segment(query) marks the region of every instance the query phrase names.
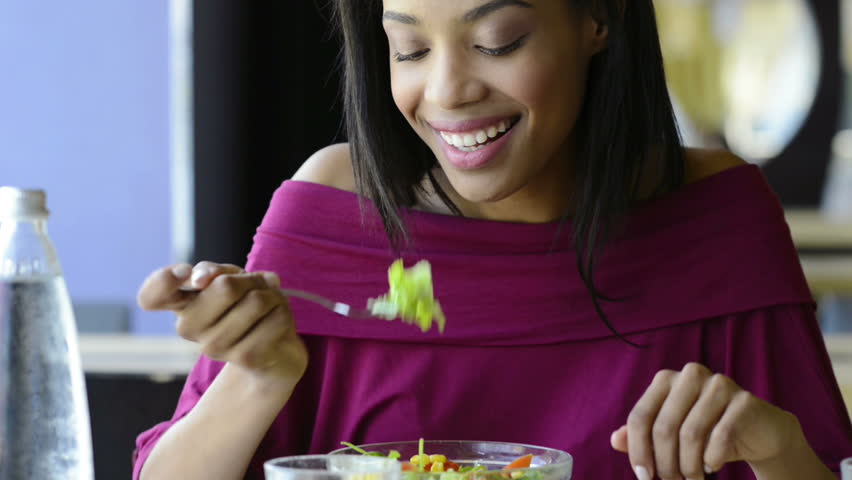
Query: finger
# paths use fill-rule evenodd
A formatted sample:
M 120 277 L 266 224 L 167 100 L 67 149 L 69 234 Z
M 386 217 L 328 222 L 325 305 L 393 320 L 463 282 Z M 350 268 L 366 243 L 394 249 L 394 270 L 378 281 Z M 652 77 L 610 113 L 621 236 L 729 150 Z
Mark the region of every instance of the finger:
M 241 274 L 223 274 L 218 276 L 203 290 L 195 294 L 196 298 L 185 306 L 178 317 L 176 329 L 181 337 L 194 341 L 202 337 L 205 331 L 214 325 L 238 302 L 252 289 L 266 289 L 267 285 L 260 275 L 243 273 Z
M 209 357 L 215 359 L 219 358 L 237 344 L 255 325 L 259 321 L 277 307 L 283 305 L 283 297 L 277 290 L 263 289 L 252 289 L 245 294 L 242 299 L 226 312 L 217 323 L 202 333 L 199 339 L 203 345 L 202 352 Z
M 260 273 L 267 284 L 271 288 L 277 289 L 280 288 L 281 282 L 279 277 L 276 273 L 272 272 L 257 272 Z
M 704 464 L 705 450 L 711 431 L 721 418 L 734 394 L 740 388 L 729 378 L 720 374 L 716 374 L 706 381 L 699 398 L 683 423 L 680 434 L 680 459 L 681 471 L 687 479 L 695 479 L 702 478 L 705 472 Z
M 143 310 L 180 310 L 192 298 L 194 298 L 194 294 L 179 291 L 179 286 L 189 278 L 192 272 L 192 267 L 187 264 L 178 264 L 157 270 L 146 278 L 137 295 L 137 302 Z
M 655 467 L 654 456 L 652 446 L 652 427 L 677 375 L 673 370 L 661 370 L 656 375 L 651 384 L 629 414 L 627 424 L 628 433 L 627 438 L 629 459 L 638 478 L 642 480 L 649 480 L 654 477 Z
M 291 315 L 288 308 L 284 305 L 279 305 L 257 323 L 255 327 L 237 344 L 229 355 L 228 360 L 250 369 L 268 369 L 276 366 L 281 362 L 286 361 L 286 355 L 282 355 L 287 347 L 287 340 L 296 335 Z
M 627 426 L 623 424 L 620 428 L 613 432 L 610 439 L 612 448 L 617 451 L 624 453 L 628 453 L 627 436 Z
M 707 368 L 697 363 L 688 363 L 677 376 L 654 422 L 652 429 L 653 448 L 656 475 L 663 479 L 683 478 L 680 469 L 680 433 L 682 424 L 700 396 L 703 385 L 710 374 Z
M 703 458 L 707 473 L 719 471 L 726 463 L 741 460 L 736 455 L 736 441 L 740 426 L 746 428 L 750 422 L 746 421 L 752 398 L 748 392 L 741 390 L 734 394 L 720 418 L 711 431 L 704 454 Z
M 244 270 L 238 266 L 230 264 L 220 264 L 207 261 L 203 261 L 196 264 L 193 268 L 190 284 L 190 286 L 196 289 L 205 289 L 217 276 L 225 274 L 237 274 L 244 273 Z

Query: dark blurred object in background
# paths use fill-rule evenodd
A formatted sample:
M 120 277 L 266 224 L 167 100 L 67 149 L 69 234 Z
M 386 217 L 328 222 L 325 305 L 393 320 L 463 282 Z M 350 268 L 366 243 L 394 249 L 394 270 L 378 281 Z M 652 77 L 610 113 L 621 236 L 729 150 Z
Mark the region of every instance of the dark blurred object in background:
M 185 376 L 177 376 L 172 378 L 154 379 L 143 376 L 96 374 L 89 372 L 86 376 L 86 383 L 92 427 L 92 438 L 96 479 L 130 479 L 132 472 L 132 453 L 135 448 L 135 437 L 160 422 L 165 421 L 172 417 L 179 396 L 185 382 Z
M 308 156 L 322 147 L 341 140 L 341 113 L 338 101 L 339 80 L 334 67 L 340 47 L 329 26 L 329 9 L 322 0 L 288 2 L 261 0 L 238 2 L 227 0 L 210 0 L 196 3 L 193 10 L 194 34 L 194 115 L 195 223 L 193 261 L 206 260 L 244 265 L 254 232 L 261 220 L 273 192 L 282 181 L 290 177 Z
M 766 175 L 785 206 L 799 206 L 818 207 L 821 201 L 828 163 L 832 155 L 832 140 L 840 127 L 844 96 L 844 77 L 840 54 L 840 18 L 839 2 L 835 0 L 810 0 L 810 4 L 817 22 L 821 54 L 821 75 L 815 100 L 810 113 L 803 126 L 790 145 L 775 159 L 769 162 L 765 168 Z

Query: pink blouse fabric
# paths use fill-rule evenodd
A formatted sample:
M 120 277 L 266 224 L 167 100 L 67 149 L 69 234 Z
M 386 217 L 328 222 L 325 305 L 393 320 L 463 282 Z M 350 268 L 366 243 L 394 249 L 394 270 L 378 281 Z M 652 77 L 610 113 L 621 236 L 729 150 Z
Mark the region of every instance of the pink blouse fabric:
M 251 463 L 246 479 L 263 479 L 262 462 L 279 456 L 332 451 L 343 441 L 365 443 L 425 438 L 511 441 L 563 449 L 575 457 L 574 479 L 633 479 L 627 456 L 611 449 L 609 439 L 660 369 L 681 369 L 687 362 L 699 362 L 730 377 L 750 392 L 796 415 L 817 455 L 836 472 L 841 459 L 852 454 L 852 429 L 814 314 L 815 307 L 803 275 L 780 204 L 756 166 L 740 166 L 709 177 L 634 210 L 600 257 L 595 281 L 601 292 L 619 300 L 602 304 L 617 331 L 646 348 L 635 348 L 614 337 L 602 323 L 577 272 L 570 226 L 495 222 L 413 211 L 404 214 L 414 242 L 402 252 L 407 265 L 424 258 L 432 263 L 436 293 L 448 318 L 445 334 L 425 333 L 403 323 L 345 318 L 298 299 L 290 301 L 297 326 L 310 351 L 310 364 L 302 381 L 267 433 Z M 387 268 L 394 258 L 377 217 L 369 205 L 362 216 L 356 194 L 305 182 L 287 181 L 275 193 L 250 253 L 247 270 L 278 272 L 284 286 L 308 290 L 358 306 L 387 290 Z M 224 365 L 202 356 L 188 378 L 173 418 L 139 435 L 133 479 L 159 438 L 194 407 Z M 747 464 L 730 464 L 714 477 L 720 480 L 753 479 Z

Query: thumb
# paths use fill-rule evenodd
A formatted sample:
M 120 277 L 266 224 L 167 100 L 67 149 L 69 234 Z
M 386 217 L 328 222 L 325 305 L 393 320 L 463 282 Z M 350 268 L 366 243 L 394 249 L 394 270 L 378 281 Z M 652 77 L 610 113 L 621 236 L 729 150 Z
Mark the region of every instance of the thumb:
M 144 282 L 137 295 L 137 301 L 140 307 L 145 310 L 174 310 L 182 308 L 191 295 L 181 291 L 180 287 L 190 276 L 193 268 L 187 264 L 178 264 L 160 269 L 150 275 Z
M 610 440 L 612 448 L 617 451 L 625 453 L 628 453 L 627 432 L 627 427 L 628 426 L 624 425 L 612 433 Z

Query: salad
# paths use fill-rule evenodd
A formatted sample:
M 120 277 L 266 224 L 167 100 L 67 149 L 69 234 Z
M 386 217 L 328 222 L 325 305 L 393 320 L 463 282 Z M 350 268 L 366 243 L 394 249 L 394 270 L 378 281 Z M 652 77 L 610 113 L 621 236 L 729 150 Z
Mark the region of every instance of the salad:
M 523 480 L 543 480 L 539 472 L 517 469 L 527 469 L 531 467 L 533 458 L 532 454 L 521 456 L 498 470 L 489 470 L 486 466 L 477 464 L 471 465 L 461 465 L 439 453 L 428 454 L 424 450 L 424 441 L 421 437 L 419 441 L 419 452 L 406 461 L 400 459 L 401 453 L 395 450 L 390 450 L 387 455 L 374 451 L 367 451 L 349 442 L 341 442 L 342 444 L 363 455 L 385 457 L 401 461 L 401 468 L 407 480 L 416 480 L 420 474 L 439 474 L 439 480 L 496 480 L 500 479 Z
M 368 307 L 373 315 L 390 320 L 398 317 L 405 323 L 417 325 L 424 332 L 429 331 L 434 323 L 438 325 L 439 333 L 443 333 L 446 321 L 439 302 L 434 297 L 432 280 L 431 267 L 428 261 L 423 260 L 408 269 L 404 268 L 403 261 L 398 258 L 388 269 L 389 289 L 388 293 L 368 301 Z

